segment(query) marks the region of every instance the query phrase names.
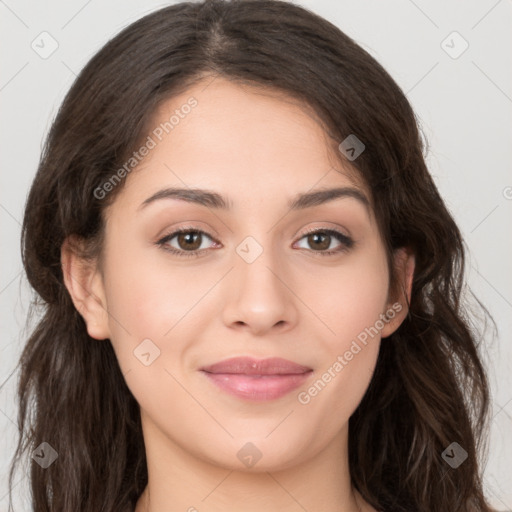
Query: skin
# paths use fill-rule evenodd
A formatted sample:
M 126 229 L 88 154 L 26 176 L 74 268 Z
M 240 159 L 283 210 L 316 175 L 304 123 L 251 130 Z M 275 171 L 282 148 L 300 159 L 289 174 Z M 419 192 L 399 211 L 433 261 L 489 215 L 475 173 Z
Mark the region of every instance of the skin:
M 364 395 L 374 371 L 381 339 L 395 331 L 408 313 L 404 297 L 390 297 L 385 249 L 371 209 L 349 196 L 300 211 L 290 211 L 286 202 L 297 194 L 324 188 L 344 186 L 357 188 L 371 198 L 355 172 L 333 152 L 323 129 L 308 108 L 280 94 L 216 77 L 164 102 L 154 115 L 154 128 L 194 95 L 199 104 L 174 127 L 126 179 L 125 186 L 106 212 L 106 232 L 102 268 L 82 262 L 66 241 L 61 250 L 66 286 L 93 339 L 112 343 L 127 384 L 140 406 L 150 483 L 137 503 L 136 511 L 303 512 L 375 511 L 351 486 L 348 462 L 348 421 Z M 253 402 L 226 394 L 207 380 L 198 368 L 235 356 L 282 357 L 313 368 L 306 384 L 277 400 Z M 297 395 L 318 380 L 365 328 L 372 326 L 398 300 L 403 308 L 308 404 L 299 403 Z M 157 200 L 138 211 L 142 202 L 159 190 L 169 186 L 206 188 L 228 197 L 233 203 L 231 211 L 218 210 L 176 199 Z M 328 256 L 321 256 L 314 241 L 303 232 L 313 228 L 335 229 L 355 240 L 353 248 Z M 178 227 L 192 227 L 208 233 L 194 247 L 176 237 L 166 245 L 185 251 L 200 247 L 199 257 L 182 257 L 169 253 L 155 243 Z M 404 250 L 396 252 L 395 261 L 404 292 L 409 295 L 415 258 Z M 161 353 L 148 367 L 133 355 L 138 345 L 149 337 Z M 254 238 L 264 251 L 250 264 L 235 251 L 248 235 Z M 253 443 L 263 456 L 253 467 L 246 467 L 236 454 L 247 443 Z M 336 238 L 327 236 L 323 251 L 343 246 Z

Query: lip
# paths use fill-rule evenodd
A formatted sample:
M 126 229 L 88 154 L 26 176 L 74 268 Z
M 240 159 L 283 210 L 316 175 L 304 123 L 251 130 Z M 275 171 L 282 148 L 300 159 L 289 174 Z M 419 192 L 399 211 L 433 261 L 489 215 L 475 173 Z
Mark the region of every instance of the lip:
M 255 401 L 263 401 L 274 400 L 283 396 L 300 386 L 309 376 L 313 370 L 308 367 L 280 358 L 271 358 L 260 360 L 249 357 L 235 357 L 199 369 L 209 380 L 223 391 L 240 398 Z

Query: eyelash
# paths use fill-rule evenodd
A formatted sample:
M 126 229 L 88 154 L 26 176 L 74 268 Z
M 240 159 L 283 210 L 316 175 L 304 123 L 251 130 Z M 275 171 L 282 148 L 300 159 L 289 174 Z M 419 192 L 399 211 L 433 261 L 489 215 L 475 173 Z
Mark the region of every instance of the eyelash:
M 213 237 L 206 232 L 195 228 L 189 228 L 183 227 L 165 236 L 155 243 L 164 250 L 180 257 L 198 257 L 200 253 L 205 250 L 186 251 L 170 248 L 165 244 L 178 235 L 184 233 L 193 233 L 205 235 L 214 241 L 218 243 Z M 321 256 L 330 256 L 341 253 L 346 252 L 354 246 L 355 242 L 349 237 L 335 230 L 329 229 L 317 228 L 303 233 L 299 240 L 309 235 L 319 233 L 332 236 L 338 240 L 342 244 L 341 248 L 327 251 L 312 251 L 312 252 Z

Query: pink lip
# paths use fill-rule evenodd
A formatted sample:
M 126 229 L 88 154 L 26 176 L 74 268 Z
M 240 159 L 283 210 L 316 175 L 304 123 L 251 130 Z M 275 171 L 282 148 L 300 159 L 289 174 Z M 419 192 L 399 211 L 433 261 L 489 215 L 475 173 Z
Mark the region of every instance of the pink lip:
M 248 357 L 235 357 L 200 369 L 209 379 L 221 389 L 230 394 L 249 400 L 260 401 L 273 400 L 283 396 L 301 385 L 309 376 L 313 369 L 279 358 L 273 358 L 258 360 Z

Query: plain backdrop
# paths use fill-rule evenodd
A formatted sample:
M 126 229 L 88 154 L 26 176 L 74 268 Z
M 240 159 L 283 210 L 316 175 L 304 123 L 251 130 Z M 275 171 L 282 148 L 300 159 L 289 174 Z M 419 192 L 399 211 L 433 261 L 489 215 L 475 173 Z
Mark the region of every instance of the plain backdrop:
M 512 251 L 512 176 L 510 172 L 512 158 L 512 4 L 511 0 L 448 1 L 404 0 L 378 1 L 294 0 L 335 24 L 360 44 L 386 68 L 406 94 L 413 107 L 430 146 L 427 162 L 442 195 L 461 229 L 469 250 L 468 283 L 496 319 L 499 335 L 493 338 L 491 331 L 486 338 L 486 359 L 492 387 L 493 414 L 488 461 L 484 472 L 486 492 L 492 504 L 499 510 L 512 510 L 512 355 L 511 330 L 512 304 L 512 274 L 510 266 Z M 1 306 L 0 389 L 0 511 L 7 510 L 7 473 L 17 438 L 16 364 L 27 335 L 25 328 L 30 292 L 22 271 L 20 252 L 20 228 L 26 196 L 36 171 L 42 144 L 64 95 L 83 66 L 106 42 L 127 25 L 151 11 L 168 4 L 149 0 L 76 0 L 39 2 L 35 0 L 0 0 L 0 103 L 1 107 L 0 198 L 1 251 L 0 298 Z M 27 479 L 18 471 L 14 489 L 16 510 L 29 511 Z

